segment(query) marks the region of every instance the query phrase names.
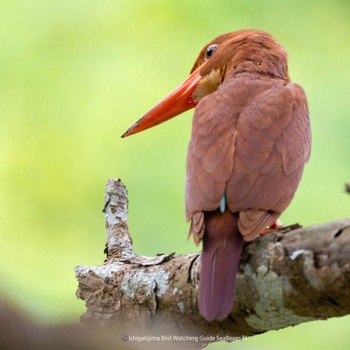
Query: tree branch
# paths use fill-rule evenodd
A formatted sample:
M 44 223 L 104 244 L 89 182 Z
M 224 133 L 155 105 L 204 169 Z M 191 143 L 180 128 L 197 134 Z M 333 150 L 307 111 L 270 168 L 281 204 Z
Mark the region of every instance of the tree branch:
M 101 324 L 109 324 L 115 320 L 129 337 L 152 335 L 156 341 L 168 339 L 186 341 L 201 345 L 220 340 L 232 340 L 294 325 L 309 321 L 350 314 L 350 218 L 315 226 L 275 232 L 262 237 L 245 246 L 240 263 L 240 272 L 237 278 L 237 290 L 234 306 L 231 315 L 223 322 L 207 322 L 198 314 L 197 299 L 198 282 L 200 267 L 200 255 L 196 253 L 181 255 L 172 254 L 147 257 L 137 255 L 133 252 L 127 224 L 127 191 L 122 182 L 113 179 L 108 181 L 106 188 L 104 212 L 106 218 L 107 240 L 107 259 L 102 265 L 94 267 L 78 266 L 75 270 L 79 285 L 76 295 L 86 302 L 87 310 L 81 319 L 85 321 L 97 321 Z

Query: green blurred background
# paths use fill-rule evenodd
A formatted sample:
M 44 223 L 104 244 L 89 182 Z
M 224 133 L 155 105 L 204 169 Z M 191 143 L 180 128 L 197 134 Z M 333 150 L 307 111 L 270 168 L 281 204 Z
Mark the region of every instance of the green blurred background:
M 0 0 L 0 291 L 36 317 L 46 322 L 77 320 L 84 310 L 84 304 L 75 298 L 76 283 L 73 270 L 75 265 L 96 265 L 102 263 L 105 237 L 102 209 L 105 182 L 111 177 L 120 177 L 129 189 L 130 210 L 129 221 L 136 251 L 147 255 L 163 252 L 187 253 L 196 249 L 192 243 L 186 241 L 188 227 L 184 218 L 185 159 L 190 130 L 192 111 L 163 125 L 127 139 L 120 139 L 122 132 L 158 101 L 185 79 L 201 47 L 221 33 L 244 28 L 254 28 L 268 31 L 285 46 L 289 54 L 290 74 L 293 80 L 301 84 L 308 94 L 313 130 L 313 153 L 295 199 L 281 219 L 286 225 L 297 222 L 308 225 L 329 221 L 349 216 L 350 198 L 344 191 L 344 182 L 350 179 L 349 145 L 350 125 L 349 111 L 350 51 L 350 4 L 348 0 L 317 1 L 234 1 L 230 0 L 202 1 L 171 0 L 163 1 L 110 0 L 86 1 Z M 254 337 L 238 343 L 240 349 L 329 349 L 349 349 L 350 317 L 311 323 Z M 229 348 L 237 345 L 217 344 L 210 348 Z

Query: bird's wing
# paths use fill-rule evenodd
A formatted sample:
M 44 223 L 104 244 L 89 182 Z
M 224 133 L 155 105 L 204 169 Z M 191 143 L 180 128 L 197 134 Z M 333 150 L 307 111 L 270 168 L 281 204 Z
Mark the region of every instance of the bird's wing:
M 310 156 L 311 138 L 307 100 L 303 89 L 297 84 L 291 83 L 287 85 L 276 85 L 255 97 L 240 114 L 236 127 L 237 134 L 232 173 L 226 187 L 227 202 L 231 211 L 240 213 L 239 225 L 240 231 L 246 240 L 252 240 L 267 226 L 271 225 L 286 208 L 292 199 L 299 184 L 304 167 Z
M 235 127 L 240 110 L 240 103 L 230 96 L 225 88 L 220 88 L 219 90 L 203 98 L 197 106 L 193 120 L 191 140 L 188 147 L 187 162 L 186 194 L 185 198 L 186 204 L 186 216 L 187 220 L 192 220 L 190 232 L 193 236 L 196 243 L 199 243 L 203 235 L 204 225 L 203 211 L 212 211 L 217 209 L 224 193 L 226 185 L 232 173 L 233 167 L 235 140 L 237 136 Z M 246 95 L 246 87 L 242 81 L 241 83 L 234 83 L 235 91 L 241 91 L 242 95 Z
M 191 231 L 197 244 L 202 237 L 204 226 L 203 211 L 212 211 L 218 208 L 222 197 L 225 192 L 229 209 L 233 212 L 240 212 L 240 230 L 247 240 L 252 239 L 266 226 L 271 225 L 290 202 L 299 183 L 304 165 L 308 159 L 310 151 L 310 131 L 306 98 L 302 88 L 295 84 L 284 84 L 271 81 L 242 81 L 226 84 L 213 94 L 207 96 L 198 104 L 193 120 L 192 134 L 187 158 L 186 205 L 186 216 L 188 220 L 192 219 Z

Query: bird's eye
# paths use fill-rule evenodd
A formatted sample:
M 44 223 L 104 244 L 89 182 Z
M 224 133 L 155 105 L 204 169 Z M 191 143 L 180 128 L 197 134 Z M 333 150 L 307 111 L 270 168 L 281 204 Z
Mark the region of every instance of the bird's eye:
M 207 48 L 206 55 L 206 59 L 209 59 L 215 51 L 217 49 L 218 45 L 217 44 L 213 44 L 211 45 Z

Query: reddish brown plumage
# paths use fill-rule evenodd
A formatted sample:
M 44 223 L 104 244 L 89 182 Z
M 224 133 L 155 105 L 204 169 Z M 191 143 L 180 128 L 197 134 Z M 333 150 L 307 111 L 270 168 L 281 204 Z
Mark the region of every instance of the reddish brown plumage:
M 309 158 L 311 136 L 307 102 L 304 90 L 298 85 L 289 81 L 286 51 L 270 35 L 261 31 L 245 30 L 221 35 L 204 47 L 193 66 L 192 73 L 186 84 L 191 83 L 192 90 L 180 98 L 192 105 L 198 103 L 193 120 L 191 139 L 188 147 L 186 191 L 186 218 L 191 221 L 190 233 L 197 244 L 203 239 L 204 243 L 199 295 L 199 306 L 201 314 L 208 320 L 221 320 L 229 314 L 232 306 L 236 277 L 243 239 L 250 242 L 266 227 L 272 225 L 289 204 L 299 184 L 304 167 Z M 147 115 L 147 126 L 141 119 L 137 125 L 129 129 L 125 136 L 148 128 L 150 118 L 156 118 L 151 111 Z M 157 107 L 163 108 L 171 103 L 177 103 L 179 95 L 162 101 Z M 226 211 L 222 214 L 218 209 L 224 194 L 226 198 Z M 186 105 L 176 108 L 167 119 L 181 112 Z M 208 57 L 206 50 L 214 44 L 218 46 Z

